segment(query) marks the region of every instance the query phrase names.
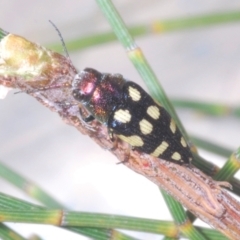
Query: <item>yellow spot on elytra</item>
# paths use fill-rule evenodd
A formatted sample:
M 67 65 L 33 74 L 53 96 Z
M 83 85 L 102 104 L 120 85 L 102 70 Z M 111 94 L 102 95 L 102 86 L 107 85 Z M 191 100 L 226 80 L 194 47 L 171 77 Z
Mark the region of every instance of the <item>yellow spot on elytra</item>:
M 181 137 L 181 144 L 183 147 L 187 147 L 187 144 L 183 137 Z
M 151 117 L 156 120 L 159 119 L 160 113 L 159 108 L 158 107 L 153 105 L 153 106 L 148 107 L 147 112 L 147 114 Z
M 173 119 L 172 118 L 170 124 L 170 128 L 173 134 L 174 133 L 176 132 L 176 125 Z
M 140 121 L 139 124 L 141 132 L 145 135 L 146 135 L 151 133 L 153 129 L 153 125 L 148 121 L 144 119 Z
M 174 152 L 172 156 L 170 157 L 174 160 L 177 160 L 175 161 L 181 160 L 181 156 L 178 152 Z
M 154 152 L 150 154 L 153 156 L 158 157 L 168 148 L 169 144 L 165 141 L 163 141 L 154 151 Z
M 137 89 L 130 86 L 129 85 L 128 92 L 129 90 L 129 95 L 132 99 L 134 101 L 139 101 L 141 98 L 141 94 Z
M 130 122 L 131 118 L 131 115 L 129 111 L 127 110 L 120 109 L 118 110 L 114 113 L 114 119 L 122 123 L 126 123 Z
M 142 139 L 140 139 L 142 138 L 136 135 L 131 136 L 117 135 L 120 139 L 128 143 L 132 146 L 134 147 L 138 147 L 143 146 L 144 143 Z

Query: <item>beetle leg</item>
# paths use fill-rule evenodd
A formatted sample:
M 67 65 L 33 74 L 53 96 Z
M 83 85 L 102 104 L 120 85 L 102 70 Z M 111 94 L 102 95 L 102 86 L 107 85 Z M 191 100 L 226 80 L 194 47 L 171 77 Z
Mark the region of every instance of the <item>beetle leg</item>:
M 128 162 L 129 161 L 130 153 L 130 146 L 127 150 L 126 154 L 125 152 L 124 160 L 117 163 L 118 164 L 124 164 Z
M 93 127 L 89 124 L 87 124 L 95 119 L 92 115 L 88 115 L 86 118 L 84 115 L 81 108 L 79 108 L 79 118 L 82 124 L 88 129 L 92 131 L 95 131 Z

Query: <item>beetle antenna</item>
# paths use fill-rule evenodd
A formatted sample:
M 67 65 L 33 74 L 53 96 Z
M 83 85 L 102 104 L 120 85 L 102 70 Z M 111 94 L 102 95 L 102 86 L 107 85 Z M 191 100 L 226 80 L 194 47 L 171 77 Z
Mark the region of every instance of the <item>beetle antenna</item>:
M 54 23 L 50 20 L 49 21 L 50 23 L 54 28 L 57 32 L 59 37 L 60 37 L 60 38 L 64 52 L 66 56 L 69 60 L 73 68 L 74 68 L 73 64 L 70 58 L 69 53 L 66 46 L 65 42 L 62 35 L 60 31 Z

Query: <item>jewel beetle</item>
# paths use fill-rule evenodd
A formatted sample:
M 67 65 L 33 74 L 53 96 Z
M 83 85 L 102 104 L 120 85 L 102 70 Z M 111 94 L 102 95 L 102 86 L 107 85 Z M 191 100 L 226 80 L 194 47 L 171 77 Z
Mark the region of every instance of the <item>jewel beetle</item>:
M 192 159 L 192 155 L 189 147 L 182 135 L 176 124 L 167 111 L 160 105 L 154 101 L 152 97 L 137 84 L 131 81 L 128 81 L 119 74 L 113 74 L 101 73 L 91 68 L 87 68 L 76 75 L 72 83 L 72 94 L 75 100 L 83 104 L 89 113 L 86 121 L 96 120 L 107 126 L 110 132 L 122 140 L 130 144 L 135 150 L 149 154 L 162 159 L 175 162 L 188 164 Z

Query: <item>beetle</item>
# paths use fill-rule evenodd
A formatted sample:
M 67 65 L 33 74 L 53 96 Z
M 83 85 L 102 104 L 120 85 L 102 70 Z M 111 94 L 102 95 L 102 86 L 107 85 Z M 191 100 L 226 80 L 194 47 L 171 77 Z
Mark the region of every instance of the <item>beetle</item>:
M 137 84 L 131 81 L 127 81 L 121 74 L 113 74 L 103 73 L 91 68 L 87 68 L 76 75 L 72 83 L 72 95 L 76 101 L 82 103 L 89 113 L 88 117 L 84 118 L 84 122 L 89 122 L 94 119 L 107 126 L 110 133 L 131 145 L 133 149 L 142 152 L 173 162 L 189 164 L 192 159 L 190 148 L 181 133 L 176 124 L 167 111 L 159 104 L 142 88 Z

